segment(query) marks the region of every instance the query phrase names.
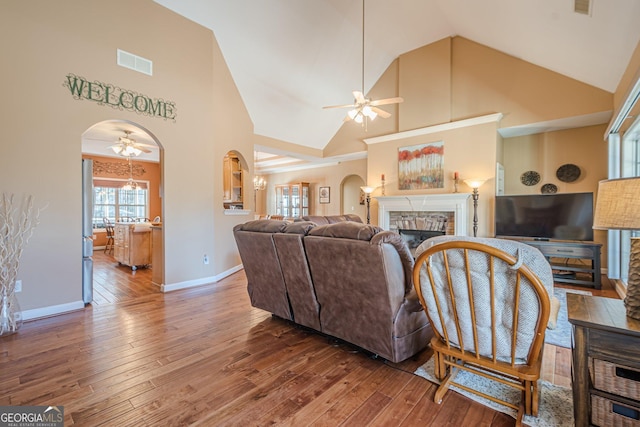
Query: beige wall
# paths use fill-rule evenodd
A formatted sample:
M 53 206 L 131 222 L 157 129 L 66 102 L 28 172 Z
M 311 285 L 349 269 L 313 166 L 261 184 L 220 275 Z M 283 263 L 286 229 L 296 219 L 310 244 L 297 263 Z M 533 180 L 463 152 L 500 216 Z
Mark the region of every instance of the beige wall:
M 393 77 L 397 77 L 397 94 L 405 99 L 399 107 L 396 129 L 370 127 L 367 133 L 347 122 L 326 149 L 324 153 L 338 152 L 338 147 L 360 148 L 362 139 L 421 128 L 497 113 L 503 113 L 502 121 L 494 125 L 477 126 L 405 140 L 368 145 L 368 173 L 369 185 L 385 172 L 387 179 L 386 194 L 443 193 L 452 192 L 452 182 L 448 181 L 444 189 L 420 191 L 399 191 L 397 183 L 397 148 L 401 146 L 440 140 L 444 141 L 446 176 L 451 177 L 454 171 L 459 171 L 464 179 L 476 176 L 490 179 L 480 190 L 479 218 L 480 222 L 479 235 L 492 235 L 496 161 L 505 167 L 507 192 L 519 182 L 520 163 L 529 161 L 509 147 L 515 142 L 501 137 L 497 131 L 501 128 L 553 120 L 613 110 L 613 94 L 577 81 L 461 37 L 452 37 L 420 48 L 399 56 L 397 68 L 392 66 L 374 88 L 379 89 L 383 81 L 387 96 L 393 96 Z M 603 126 L 596 126 L 572 131 L 544 134 L 529 138 L 547 140 L 544 151 L 537 146 L 530 159 L 552 170 L 571 159 L 581 162 L 591 177 L 600 177 L 607 167 L 606 148 L 602 136 Z M 598 178 L 584 182 L 585 191 L 596 191 Z M 463 183 L 459 190 L 466 191 Z M 605 155 L 592 155 L 604 151 Z
M 419 128 L 431 124 L 445 123 L 451 121 L 451 58 L 452 38 L 446 38 L 440 41 L 400 55 L 399 92 L 405 101 L 400 104 L 399 131 Z
M 608 151 L 606 142 L 601 139 L 607 127 L 607 124 L 511 138 L 504 139 L 505 194 L 540 194 L 542 185 L 549 183 L 556 185 L 559 193 L 593 192 L 595 197 L 599 181 L 607 178 L 607 161 Z M 574 164 L 580 167 L 581 173 L 579 178 L 571 183 L 561 182 L 556 175 L 557 168 L 565 164 Z M 594 235 L 594 240 L 603 244 L 602 259 L 603 268 L 607 267 L 607 232 L 595 230 Z M 527 171 L 537 171 L 541 177 L 540 183 L 533 186 L 527 186 L 521 183 L 520 176 Z
M 246 221 L 247 217 L 226 217 L 219 202 L 222 198 L 221 170 L 224 153 L 233 147 L 252 160 L 252 126 L 211 32 L 148 0 L 137 1 L 115 0 L 105 7 L 79 0 L 60 2 L 36 0 L 28 2 L 3 2 L 0 17 L 0 55 L 12 59 L 0 69 L 0 76 L 5 85 L 0 114 L 12 124 L 3 128 L 0 161 L 0 191 L 33 194 L 39 206 L 47 206 L 41 216 L 41 221 L 24 253 L 19 275 L 23 282 L 23 292 L 18 296 L 24 311 L 52 307 L 59 312 L 81 301 L 81 134 L 94 124 L 106 120 L 124 120 L 132 122 L 149 131 L 164 149 L 163 188 L 165 247 L 165 279 L 167 284 L 191 284 L 209 280 L 240 264 L 230 230 L 234 223 Z M 63 84 L 68 73 L 175 102 L 177 109 L 176 121 L 158 119 L 73 98 Z M 115 60 L 117 47 L 154 61 L 154 73 L 152 77 L 117 66 Z M 202 263 L 204 253 L 213 258 L 209 266 Z
M 235 149 L 246 163 L 245 188 L 251 188 L 254 145 L 270 145 L 290 149 L 293 145 L 253 135 L 253 127 L 212 32 L 148 0 L 113 0 L 107 8 L 80 0 L 57 2 L 34 0 L 27 2 L 2 2 L 0 17 L 0 54 L 7 60 L 0 73 L 4 86 L 0 113 L 10 125 L 4 127 L 0 147 L 0 191 L 34 195 L 38 206 L 45 206 L 40 223 L 24 253 L 20 273 L 24 289 L 19 298 L 24 310 L 68 306 L 81 300 L 81 134 L 96 123 L 106 120 L 127 120 L 148 131 L 163 149 L 163 191 L 166 284 L 195 284 L 214 279 L 240 264 L 231 230 L 234 224 L 251 219 L 253 215 L 227 216 L 221 206 L 223 188 L 221 169 L 225 152 Z M 340 165 L 268 177 L 271 195 L 274 184 L 306 180 L 313 183 L 313 214 L 340 214 L 339 188 L 345 177 L 355 174 L 368 181 L 394 170 L 396 145 L 366 146 L 361 139 L 434 124 L 440 120 L 452 120 L 495 112 L 507 112 L 502 127 L 612 109 L 612 95 L 460 38 L 452 38 L 408 53 L 393 62 L 369 94 L 374 97 L 406 96 L 407 108 L 391 106 L 392 118 L 371 123 L 367 131 L 348 122 L 322 152 L 328 155 L 370 150 L 369 160 L 346 162 Z M 177 103 L 177 121 L 162 120 L 73 98 L 62 84 L 69 73 Z M 491 173 L 499 148 L 495 126 L 486 125 L 435 136 L 445 141 L 447 172 L 457 169 L 464 177 Z M 115 65 L 117 47 L 153 60 L 155 74 L 151 77 Z M 326 206 L 317 204 L 317 186 L 332 188 L 332 202 Z M 481 209 L 490 207 L 491 181 L 481 188 Z M 492 234 L 488 213 L 481 210 L 481 234 Z M 439 76 L 446 82 L 424 82 L 420 75 Z M 446 73 L 447 48 L 450 44 L 451 77 Z M 204 253 L 212 257 L 209 266 L 202 263 Z M 413 99 L 414 90 L 430 99 Z M 252 197 L 245 208 L 253 209 Z M 403 68 L 408 67 L 428 67 L 417 70 Z M 389 181 L 387 195 L 393 190 Z M 430 69 L 434 59 L 439 64 Z M 430 114 L 420 114 L 427 107 Z
M 308 169 L 301 171 L 296 171 L 267 175 L 268 187 L 265 191 L 267 196 L 267 214 L 275 214 L 275 185 L 303 182 L 309 182 L 311 195 L 310 206 L 310 215 L 335 215 L 342 214 L 341 197 L 341 186 L 345 178 L 352 175 L 356 175 L 365 180 L 367 175 L 367 160 L 346 161 L 336 165 Z M 330 186 L 330 203 L 326 204 L 320 204 L 318 195 L 319 187 Z M 352 213 L 348 211 L 346 213 Z
M 597 189 L 598 181 L 607 178 L 607 144 L 601 139 L 607 125 L 600 125 L 504 139 L 505 187 L 505 194 L 540 194 L 542 185 L 546 183 L 556 184 L 559 193 L 588 192 L 593 192 Z M 581 172 L 579 178 L 571 183 L 562 182 L 556 176 L 556 170 L 561 166 L 568 163 L 574 164 L 580 167 Z M 532 170 L 537 171 L 542 176 L 539 184 L 532 186 L 527 186 L 521 183 L 520 177 L 523 172 Z
M 381 175 L 385 174 L 385 196 L 425 194 L 452 193 L 454 189 L 453 177 L 455 172 L 459 172 L 460 179 L 488 179 L 479 190 L 478 219 L 478 236 L 493 236 L 493 199 L 495 195 L 495 183 L 494 176 L 497 148 L 496 123 L 488 123 L 463 128 L 436 132 L 426 135 L 369 145 L 368 170 L 368 184 L 378 188 L 371 194 L 374 198 L 381 195 L 380 181 Z M 441 189 L 411 190 L 399 190 L 398 181 L 398 148 L 428 143 L 442 141 L 444 142 L 445 187 Z M 378 206 L 375 200 L 372 207 L 372 223 L 379 224 L 377 212 Z M 471 189 L 461 182 L 457 190 L 462 193 L 471 193 Z
M 452 45 L 452 119 L 456 120 L 496 112 L 504 114 L 500 127 L 503 128 L 612 110 L 612 94 L 602 90 L 471 41 L 461 37 L 454 37 Z
M 453 37 L 442 40 L 401 55 L 386 71 L 368 95 L 374 99 L 395 96 L 403 96 L 404 102 L 392 108 L 383 107 L 393 114 L 389 119 L 376 119 L 366 130 L 347 121 L 324 149 L 325 156 L 366 150 L 363 139 L 496 113 L 505 115 L 498 127 L 503 128 L 609 111 L 613 109 L 613 94 L 532 64 L 461 37 Z

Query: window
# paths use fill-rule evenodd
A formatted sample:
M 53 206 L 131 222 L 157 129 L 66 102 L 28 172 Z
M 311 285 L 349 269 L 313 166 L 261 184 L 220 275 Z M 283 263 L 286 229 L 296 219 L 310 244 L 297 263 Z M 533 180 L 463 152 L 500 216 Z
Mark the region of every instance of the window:
M 94 179 L 93 198 L 93 228 L 104 228 L 104 218 L 108 219 L 112 222 L 124 222 L 143 221 L 148 219 L 148 182 L 135 181 L 139 188 L 132 190 L 126 190 L 122 188 L 125 182 L 121 180 Z
M 638 122 L 630 128 L 624 136 L 622 146 L 622 153 L 621 158 L 622 170 L 621 177 L 633 177 L 640 176 L 640 131 L 638 131 Z M 631 237 L 639 237 L 638 231 L 622 230 L 620 240 L 620 278 L 626 283 L 628 279 Z

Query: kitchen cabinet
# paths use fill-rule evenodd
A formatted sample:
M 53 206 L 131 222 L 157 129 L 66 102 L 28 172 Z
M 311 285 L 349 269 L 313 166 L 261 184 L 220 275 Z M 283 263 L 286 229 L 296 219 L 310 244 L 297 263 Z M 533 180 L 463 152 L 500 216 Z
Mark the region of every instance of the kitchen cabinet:
M 282 215 L 286 218 L 298 218 L 309 215 L 310 203 L 310 194 L 309 183 L 305 182 L 299 182 L 301 183 L 275 185 L 276 197 L 276 215 Z
M 151 226 L 152 242 L 152 282 L 157 285 L 162 286 L 163 284 L 163 243 L 162 226 Z
M 129 266 L 135 271 L 138 266 L 147 266 L 151 264 L 151 229 L 148 224 L 128 223 L 116 223 L 114 227 L 114 258 L 121 264 Z
M 225 156 L 223 163 L 223 186 L 224 190 L 223 201 L 226 208 L 243 209 L 243 178 L 242 170 L 239 158 L 230 154 Z

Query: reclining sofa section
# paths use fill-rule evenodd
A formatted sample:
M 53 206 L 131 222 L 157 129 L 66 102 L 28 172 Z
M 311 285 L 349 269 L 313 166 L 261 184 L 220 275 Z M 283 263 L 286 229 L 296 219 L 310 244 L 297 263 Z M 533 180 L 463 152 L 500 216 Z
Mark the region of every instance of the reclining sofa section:
M 432 333 L 426 316 L 417 299 L 412 281 L 413 259 L 405 243 L 398 234 L 353 221 L 347 221 L 318 226 L 308 221 L 289 223 L 283 221 L 257 220 L 234 227 L 234 234 L 248 281 L 248 292 L 253 306 L 269 311 L 275 315 L 351 343 L 393 362 L 405 360 L 426 347 Z

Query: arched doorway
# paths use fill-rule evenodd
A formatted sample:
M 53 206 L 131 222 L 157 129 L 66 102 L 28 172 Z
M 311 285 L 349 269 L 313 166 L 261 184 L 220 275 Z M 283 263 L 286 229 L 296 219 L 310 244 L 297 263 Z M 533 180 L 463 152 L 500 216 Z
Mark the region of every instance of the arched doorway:
M 366 207 L 364 204 L 364 196 L 361 187 L 365 185 L 365 181 L 359 175 L 349 175 L 344 178 L 341 184 L 341 214 L 357 214 L 364 221 L 366 217 Z
M 106 120 L 90 126 L 81 136 L 83 168 L 83 298 L 85 303 L 96 303 L 120 301 L 131 296 L 160 291 L 164 275 L 164 252 L 162 248 L 164 216 L 163 189 L 163 147 L 151 132 L 134 122 L 118 120 Z M 93 242 L 93 251 L 87 251 L 87 237 Z M 109 229 L 116 232 L 109 236 Z M 139 271 L 138 267 L 149 267 Z

